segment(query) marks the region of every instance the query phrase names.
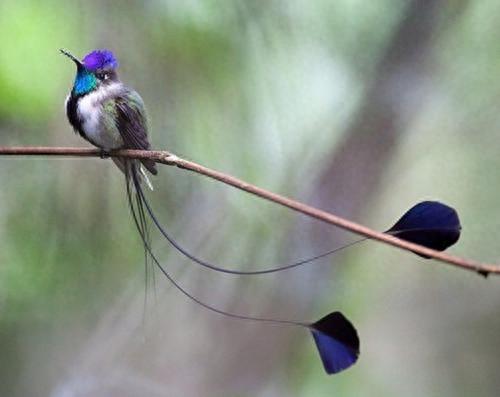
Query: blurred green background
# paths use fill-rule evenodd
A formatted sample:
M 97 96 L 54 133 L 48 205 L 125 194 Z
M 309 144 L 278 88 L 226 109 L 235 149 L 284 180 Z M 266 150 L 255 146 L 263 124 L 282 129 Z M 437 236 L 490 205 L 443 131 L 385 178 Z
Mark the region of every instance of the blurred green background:
M 498 204 L 500 155 L 500 3 L 493 0 L 427 0 L 366 2 L 360 0 L 178 1 L 0 1 L 0 145 L 89 146 L 69 128 L 62 105 L 74 78 L 74 65 L 57 52 L 64 47 L 81 57 L 94 48 L 110 48 L 119 57 L 121 79 L 140 92 L 150 112 L 153 145 L 381 230 L 391 225 L 407 208 L 424 199 L 439 199 L 457 208 L 463 224 L 462 240 L 449 251 L 475 259 L 500 262 Z M 128 211 L 122 174 L 107 159 L 2 158 L 0 164 L 0 396 L 416 396 L 494 396 L 500 391 L 500 290 L 496 277 L 488 279 L 370 242 L 306 267 L 273 276 L 246 277 L 222 276 L 199 268 L 178 255 L 157 235 L 152 236 L 156 253 L 182 284 L 205 301 L 234 312 L 310 321 L 339 309 L 357 326 L 361 339 L 361 356 L 356 366 L 334 377 L 326 376 L 312 341 L 305 331 L 230 320 L 207 312 L 188 301 L 159 276 L 146 287 L 141 246 Z M 165 166 L 154 180 L 156 190 L 148 195 L 160 217 L 182 244 L 206 259 L 228 266 L 252 270 L 305 257 L 350 241 L 356 237 L 204 178 Z

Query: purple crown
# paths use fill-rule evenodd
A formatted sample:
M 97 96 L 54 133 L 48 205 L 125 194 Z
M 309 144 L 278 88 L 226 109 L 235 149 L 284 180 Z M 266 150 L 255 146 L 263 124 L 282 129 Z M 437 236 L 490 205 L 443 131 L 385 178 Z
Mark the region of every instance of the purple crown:
M 95 50 L 91 52 L 85 56 L 82 62 L 83 64 L 88 70 L 93 71 L 100 69 L 116 69 L 118 66 L 118 62 L 111 51 L 104 49 L 102 50 Z

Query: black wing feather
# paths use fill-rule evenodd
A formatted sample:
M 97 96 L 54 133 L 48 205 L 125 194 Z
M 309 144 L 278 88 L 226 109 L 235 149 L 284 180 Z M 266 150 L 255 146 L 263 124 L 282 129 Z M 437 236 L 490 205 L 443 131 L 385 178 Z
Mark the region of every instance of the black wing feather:
M 117 98 L 116 99 L 117 123 L 117 127 L 124 141 L 124 148 L 128 149 L 145 150 L 149 150 L 151 146 L 148 139 L 147 132 L 147 122 L 142 101 L 137 93 L 130 92 Z M 157 171 L 155 162 L 151 160 L 141 160 L 142 164 L 155 176 Z

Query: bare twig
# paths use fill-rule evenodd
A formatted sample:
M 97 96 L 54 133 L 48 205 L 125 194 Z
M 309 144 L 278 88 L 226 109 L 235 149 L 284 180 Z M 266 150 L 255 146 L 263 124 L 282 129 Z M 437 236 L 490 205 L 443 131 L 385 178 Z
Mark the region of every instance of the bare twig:
M 486 276 L 490 273 L 500 275 L 500 266 L 493 264 L 480 262 L 447 254 L 424 247 L 372 229 L 330 213 L 266 190 L 221 172 L 213 170 L 191 161 L 179 157 L 167 151 L 118 150 L 107 154 L 112 157 L 122 157 L 140 159 L 149 159 L 153 161 L 191 171 L 208 177 L 252 194 L 264 199 L 289 208 L 293 210 L 359 235 L 405 250 L 424 255 L 445 263 Z M 0 156 L 29 156 L 33 155 L 79 157 L 97 157 L 102 156 L 103 152 L 97 149 L 64 147 L 0 147 Z

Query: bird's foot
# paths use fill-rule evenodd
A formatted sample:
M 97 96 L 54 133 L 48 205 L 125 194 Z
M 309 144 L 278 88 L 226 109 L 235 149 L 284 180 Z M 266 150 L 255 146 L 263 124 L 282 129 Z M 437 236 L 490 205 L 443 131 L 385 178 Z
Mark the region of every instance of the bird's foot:
M 102 159 L 106 159 L 110 157 L 110 152 L 104 149 L 101 149 L 100 154 L 100 158 Z

